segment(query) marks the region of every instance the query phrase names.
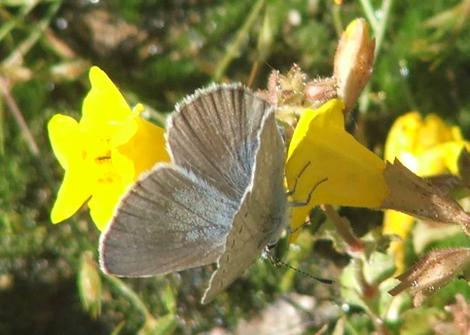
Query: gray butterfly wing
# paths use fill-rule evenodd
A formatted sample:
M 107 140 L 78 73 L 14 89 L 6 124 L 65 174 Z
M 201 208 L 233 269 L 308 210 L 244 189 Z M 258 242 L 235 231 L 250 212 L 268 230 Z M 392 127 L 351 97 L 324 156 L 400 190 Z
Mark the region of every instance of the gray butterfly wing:
M 275 122 L 274 113 L 268 113 L 265 117 L 259 137 L 259 143 L 251 182 L 243 197 L 241 205 L 235 216 L 232 228 L 226 240 L 224 252 L 218 261 L 218 267 L 211 277 L 208 287 L 202 299 L 202 303 L 207 303 L 228 286 L 246 270 L 259 256 L 267 244 L 275 242 L 284 228 L 287 221 L 286 216 L 287 201 L 283 185 L 284 159 L 284 144 Z
M 239 203 L 230 200 L 214 188 L 193 175 L 176 166 L 167 164 L 159 164 L 153 170 L 138 181 L 123 198 L 114 217 L 100 240 L 100 263 L 103 270 L 107 273 L 123 276 L 148 276 L 167 273 L 204 265 L 215 262 L 222 252 L 225 239 Z
M 187 169 L 199 176 L 203 176 L 212 184 L 231 198 L 240 200 L 249 184 L 255 155 L 254 151 L 258 145 L 257 138 L 261 125 L 262 118 L 271 108 L 269 104 L 256 96 L 249 90 L 236 83 L 229 85 L 214 85 L 198 91 L 178 105 L 169 122 L 167 139 L 173 162 Z

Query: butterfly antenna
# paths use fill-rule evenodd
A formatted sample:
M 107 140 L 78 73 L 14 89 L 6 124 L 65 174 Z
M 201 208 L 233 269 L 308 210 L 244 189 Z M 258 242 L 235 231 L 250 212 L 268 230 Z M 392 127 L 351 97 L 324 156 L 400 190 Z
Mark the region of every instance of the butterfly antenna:
M 301 274 L 309 278 L 319 282 L 323 284 L 330 285 L 334 284 L 334 280 L 318 277 L 311 274 L 307 272 L 303 271 L 284 262 L 278 258 L 271 254 L 269 246 L 268 248 L 268 258 L 271 262 L 273 265 L 278 267 L 282 266 Z
M 260 64 L 259 60 L 255 60 L 252 65 L 250 72 L 249 78 L 247 84 L 248 87 L 252 88 L 253 85 L 259 71 L 259 68 Z
M 263 60 L 263 64 L 265 65 L 273 71 L 276 71 L 277 69 L 265 60 Z
M 263 65 L 267 66 L 272 71 L 276 71 L 276 69 L 265 60 L 260 61 L 259 59 L 258 59 L 254 61 L 251 68 L 249 78 L 247 82 L 247 86 L 251 88 L 253 85 L 257 75 L 260 69 L 260 66 Z

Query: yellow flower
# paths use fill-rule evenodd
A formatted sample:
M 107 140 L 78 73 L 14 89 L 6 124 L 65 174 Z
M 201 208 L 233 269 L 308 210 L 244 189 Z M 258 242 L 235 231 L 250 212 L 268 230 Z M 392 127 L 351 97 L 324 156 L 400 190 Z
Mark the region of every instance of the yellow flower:
M 418 112 L 410 112 L 400 117 L 395 121 L 390 130 L 385 145 L 385 159 L 391 161 L 396 157 L 408 168 L 418 175 L 423 176 L 430 176 L 446 172 L 457 173 L 457 157 L 461 150 L 466 144 L 458 127 L 453 127 L 446 125 L 444 121 L 438 116 L 434 114 L 427 115 L 424 119 Z
M 469 143 L 464 140 L 459 128 L 448 126 L 438 115 L 430 114 L 424 118 L 417 112 L 410 112 L 398 118 L 391 127 L 385 145 L 385 160 L 392 161 L 396 157 L 408 168 L 419 176 L 426 177 L 446 173 L 458 174 L 458 157 L 464 146 L 469 147 Z M 402 240 L 393 242 L 390 249 L 395 256 L 397 270 L 400 274 L 404 269 L 404 242 L 413 226 L 414 218 L 401 212 L 386 210 L 384 217 L 384 234 L 391 234 L 398 235 Z
M 344 128 L 344 104 L 342 100 L 334 99 L 329 101 L 316 110 L 308 109 L 303 112 L 290 142 L 286 167 L 286 181 L 289 190 L 293 191 L 291 200 L 295 202 L 306 202 L 311 192 L 311 199 L 305 207 L 292 207 L 290 226 L 293 231 L 303 224 L 311 208 L 322 203 L 335 205 L 359 207 L 379 208 L 388 193 L 388 188 L 383 175 L 385 167 L 385 162 L 354 139 Z M 295 238 L 295 234 L 291 239 Z
M 51 213 L 51 222 L 57 223 L 69 218 L 88 200 L 91 217 L 101 231 L 111 218 L 117 203 L 126 190 L 138 177 L 142 172 L 151 168 L 156 162 L 170 160 L 165 148 L 164 133 L 162 129 L 150 123 L 139 116 L 143 106 L 137 105 L 132 111 L 116 87 L 104 72 L 97 67 L 91 67 L 89 74 L 91 89 L 83 103 L 81 120 L 78 122 L 71 117 L 59 114 L 52 117 L 48 124 L 48 131 L 53 151 L 59 162 L 65 170 L 65 175 L 56 200 Z

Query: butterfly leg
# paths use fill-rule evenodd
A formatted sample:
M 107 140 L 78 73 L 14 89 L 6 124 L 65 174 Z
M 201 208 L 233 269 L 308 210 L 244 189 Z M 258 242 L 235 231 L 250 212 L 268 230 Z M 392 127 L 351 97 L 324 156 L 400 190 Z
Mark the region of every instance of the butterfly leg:
M 324 182 L 325 182 L 329 179 L 327 178 L 323 178 L 315 184 L 309 193 L 306 200 L 304 201 L 295 201 L 289 202 L 289 205 L 293 207 L 303 207 L 307 205 L 310 201 L 313 193 L 318 186 Z
M 286 196 L 290 196 L 294 194 L 296 189 L 297 183 L 299 179 L 309 166 L 311 163 L 309 160 L 306 165 L 305 165 L 297 176 L 294 182 L 293 189 L 286 192 Z
M 287 229 L 288 236 L 296 233 L 301 230 L 306 226 L 311 224 L 310 218 L 309 218 L 305 220 L 303 224 L 302 224 L 296 228 L 292 230 L 293 229 L 289 226 Z

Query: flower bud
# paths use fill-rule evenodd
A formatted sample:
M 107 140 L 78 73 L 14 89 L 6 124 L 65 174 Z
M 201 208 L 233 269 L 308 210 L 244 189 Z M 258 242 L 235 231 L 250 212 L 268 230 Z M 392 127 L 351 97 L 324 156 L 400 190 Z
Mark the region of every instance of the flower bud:
M 339 42 L 336 52 L 334 62 L 334 77 L 337 83 L 337 95 L 344 100 L 346 105 L 346 112 L 350 111 L 355 104 L 358 97 L 369 80 L 372 70 L 375 46 L 375 40 L 370 37 L 367 23 L 362 17 L 351 22 L 343 33 Z
M 97 318 L 101 312 L 101 294 L 102 290 L 101 285 L 101 281 L 96 262 L 93 259 L 91 252 L 84 252 L 82 256 L 79 273 L 78 274 L 78 285 L 81 301 L 84 308 L 93 318 Z
M 468 265 L 470 264 L 470 248 L 454 248 L 437 250 L 431 252 L 422 258 L 412 267 L 408 271 L 397 278 L 401 283 L 388 292 L 394 296 L 400 293 L 406 289 L 410 288 L 410 292 L 413 297 L 413 302 L 415 306 L 421 305 L 425 298 L 431 295 L 444 286 Z

